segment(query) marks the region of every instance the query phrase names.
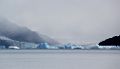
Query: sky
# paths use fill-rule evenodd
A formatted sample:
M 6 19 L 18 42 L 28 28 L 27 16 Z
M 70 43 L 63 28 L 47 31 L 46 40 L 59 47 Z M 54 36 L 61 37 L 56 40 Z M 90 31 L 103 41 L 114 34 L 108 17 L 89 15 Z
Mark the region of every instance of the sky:
M 67 43 L 72 42 L 70 43 L 86 44 L 93 43 L 97 43 L 105 39 L 116 35 L 120 35 L 120 0 L 0 0 L 0 17 L 3 17 L 8 19 L 12 22 L 18 24 L 18 25 L 27 27 L 34 31 L 37 31 L 38 33 L 46 35 L 60 42 Z

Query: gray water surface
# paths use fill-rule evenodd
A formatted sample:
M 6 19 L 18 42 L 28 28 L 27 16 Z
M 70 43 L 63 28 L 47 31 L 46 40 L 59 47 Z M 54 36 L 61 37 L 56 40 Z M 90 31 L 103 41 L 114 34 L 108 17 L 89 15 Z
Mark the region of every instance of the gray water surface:
M 118 50 L 0 50 L 0 69 L 120 69 L 120 51 Z

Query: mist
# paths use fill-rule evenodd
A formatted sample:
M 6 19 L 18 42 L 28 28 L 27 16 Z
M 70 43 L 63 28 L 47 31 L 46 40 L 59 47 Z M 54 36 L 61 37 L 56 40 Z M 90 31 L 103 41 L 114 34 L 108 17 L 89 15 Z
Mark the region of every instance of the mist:
M 120 26 L 120 2 L 119 0 L 0 0 L 0 16 L 8 19 L 12 22 L 16 23 L 18 25 L 27 27 L 34 31 L 36 31 L 39 33 L 41 33 L 51 37 L 52 38 L 64 43 L 68 43 L 69 42 L 82 44 L 91 43 L 96 43 L 100 42 L 100 41 L 113 36 L 118 35 L 120 34 L 120 30 L 119 32 Z

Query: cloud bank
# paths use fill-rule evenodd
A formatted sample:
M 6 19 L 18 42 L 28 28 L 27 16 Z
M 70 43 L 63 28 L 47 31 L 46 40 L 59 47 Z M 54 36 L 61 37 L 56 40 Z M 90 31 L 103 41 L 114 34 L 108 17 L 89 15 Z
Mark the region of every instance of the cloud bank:
M 66 42 L 81 43 L 95 43 L 107 38 L 111 37 L 115 35 L 119 35 L 120 33 L 119 29 L 120 29 L 120 6 L 120 1 L 118 0 L 0 0 L 0 16 L 5 17 L 19 25 L 21 25 L 26 26 L 36 31 L 47 35 L 62 42 Z

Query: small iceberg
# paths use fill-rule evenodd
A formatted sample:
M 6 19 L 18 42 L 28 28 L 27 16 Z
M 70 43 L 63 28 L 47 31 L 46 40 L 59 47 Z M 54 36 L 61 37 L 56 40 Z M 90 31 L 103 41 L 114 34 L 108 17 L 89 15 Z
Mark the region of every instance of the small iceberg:
M 17 46 L 9 46 L 9 49 L 21 49 Z

